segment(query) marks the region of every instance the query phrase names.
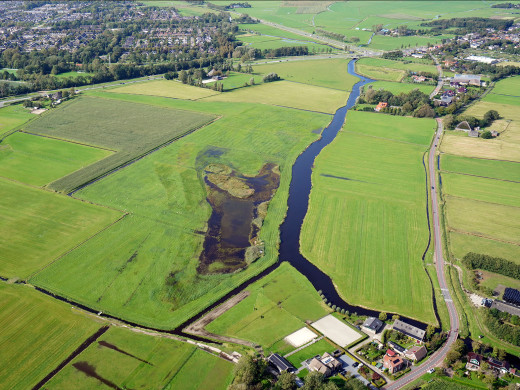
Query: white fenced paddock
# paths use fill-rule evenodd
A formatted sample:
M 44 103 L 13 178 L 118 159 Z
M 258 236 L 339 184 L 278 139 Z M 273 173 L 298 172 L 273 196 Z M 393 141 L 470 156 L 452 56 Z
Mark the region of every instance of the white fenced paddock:
M 332 315 L 328 315 L 311 324 L 311 326 L 320 332 L 325 336 L 341 347 L 345 347 L 360 338 L 363 335 L 344 323 L 340 320 L 336 318 Z
M 299 347 L 305 344 L 318 337 L 319 336 L 305 326 L 297 331 L 285 337 L 284 340 L 291 345 L 295 347 Z

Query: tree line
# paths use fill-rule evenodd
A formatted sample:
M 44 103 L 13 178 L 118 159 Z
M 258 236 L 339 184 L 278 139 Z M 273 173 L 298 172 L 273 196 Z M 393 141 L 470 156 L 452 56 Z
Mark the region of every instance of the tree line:
M 520 280 L 520 265 L 506 259 L 477 253 L 469 252 L 462 258 L 462 264 L 467 268 L 473 270 L 480 269 L 510 277 Z
M 383 89 L 377 90 L 373 89 L 370 85 L 358 99 L 358 103 L 378 104 L 380 102 L 385 102 L 389 104 L 379 112 L 388 113 L 394 115 L 412 115 L 415 117 L 428 117 L 432 118 L 435 116 L 435 112 L 431 106 L 429 96 L 425 94 L 417 89 L 415 89 L 407 93 L 402 93 L 395 95 L 391 92 Z M 367 111 L 372 111 L 373 107 L 367 107 Z
M 454 34 L 462 35 L 473 32 L 478 32 L 490 28 L 497 30 L 506 30 L 514 24 L 514 20 L 510 19 L 496 19 L 476 17 L 467 17 L 463 18 L 438 19 L 422 23 L 419 25 L 426 27 L 431 27 L 433 31 L 437 30 L 440 31 L 455 28 Z

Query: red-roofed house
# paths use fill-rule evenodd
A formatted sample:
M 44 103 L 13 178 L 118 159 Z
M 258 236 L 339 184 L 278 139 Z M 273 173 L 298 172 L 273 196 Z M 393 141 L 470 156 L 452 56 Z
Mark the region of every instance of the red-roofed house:
M 383 366 L 389 370 L 389 373 L 393 374 L 394 373 L 399 371 L 405 367 L 405 364 L 403 359 L 395 356 L 395 352 L 388 350 L 383 359 Z
M 373 109 L 377 112 L 378 112 L 382 109 L 388 106 L 388 103 L 384 102 L 379 102 L 379 104 Z

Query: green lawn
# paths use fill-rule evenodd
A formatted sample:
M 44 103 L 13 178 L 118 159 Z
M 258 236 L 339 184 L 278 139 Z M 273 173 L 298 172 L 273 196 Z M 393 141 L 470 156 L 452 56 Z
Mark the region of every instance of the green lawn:
M 0 325 L 2 329 L 0 336 L 0 347 L 3 351 L 0 355 L 0 363 L 2 367 L 0 374 L 0 380 L 3 388 L 16 389 L 30 389 L 54 369 L 89 337 L 97 331 L 103 324 L 93 321 L 79 311 L 71 308 L 68 304 L 57 301 L 25 285 L 8 285 L 1 282 L 0 287 Z
M 67 78 L 71 78 L 84 77 L 93 76 L 94 74 L 95 73 L 85 72 L 69 71 L 71 72 L 66 72 L 55 75 L 58 79 Z
M 352 87 L 359 79 L 346 73 L 348 60 L 342 59 L 327 59 L 325 60 L 309 60 L 303 61 L 277 62 L 268 64 L 254 65 L 254 72 L 265 74 L 273 72 L 278 74 L 282 79 L 308 84 L 347 91 L 351 91 Z
M 488 160 L 484 159 L 470 158 L 446 154 L 442 154 L 440 163 L 442 171 L 457 172 L 472 175 L 494 178 L 502 180 L 520 181 L 520 163 L 505 161 Z
M 386 81 L 377 81 L 370 84 L 374 90 L 383 89 L 391 92 L 395 95 L 402 93 L 407 93 L 413 90 L 417 89 L 426 94 L 430 94 L 433 90 L 435 86 L 416 83 L 417 84 Z
M 32 279 L 33 283 L 93 306 L 97 309 L 151 326 L 171 328 L 202 309 L 228 291 L 275 261 L 277 257 L 278 227 L 285 215 L 288 189 L 292 164 L 301 151 L 319 136 L 312 131 L 324 127 L 331 116 L 264 105 L 179 100 L 141 95 L 120 94 L 97 92 L 96 96 L 107 95 L 114 99 L 107 100 L 111 105 L 128 100 L 136 104 L 140 103 L 149 110 L 162 107 L 199 111 L 222 115 L 220 119 L 158 151 L 76 193 L 82 199 L 127 211 L 131 215 L 69 254 Z M 280 166 L 281 176 L 280 186 L 271 202 L 260 235 L 265 244 L 265 257 L 252 264 L 247 270 L 233 274 L 199 275 L 197 268 L 207 222 L 211 212 L 199 174 L 206 164 L 215 160 L 233 167 L 244 174 L 255 175 L 265 162 L 274 162 Z
M 358 60 L 357 65 L 364 65 L 385 68 L 401 70 L 417 72 L 423 71 L 428 72 L 435 74 L 437 73 L 436 67 L 432 64 L 426 64 L 414 62 L 398 61 L 388 59 L 378 58 L 362 58 Z
M 219 92 L 210 89 L 187 85 L 175 80 L 167 80 L 154 80 L 145 82 L 135 83 L 108 89 L 106 92 L 135 94 L 142 95 L 159 96 L 179 99 L 196 100 L 202 98 L 219 94 Z
M 184 390 L 201 388 L 224 389 L 231 383 L 233 364 L 201 350 L 190 344 L 164 338 L 143 335 L 119 328 L 112 328 L 71 362 L 46 385 L 46 389 L 83 389 L 106 388 L 107 381 L 120 388 L 137 389 L 141 388 L 152 389 L 180 389 Z M 88 376 L 80 370 L 82 366 L 89 366 L 94 370 L 98 377 Z
M 299 368 L 302 362 L 313 357 L 317 355 L 322 355 L 326 352 L 330 353 L 336 348 L 325 339 L 323 339 L 295 353 L 286 359 L 293 364 L 297 368 Z
M 419 46 L 429 46 L 434 45 L 440 43 L 444 39 L 450 38 L 453 36 L 413 36 L 395 37 L 389 36 L 375 35 L 368 47 L 373 49 L 386 50 L 396 50 L 404 48 L 413 48 Z
M 399 82 L 406 76 L 406 72 L 403 70 L 381 67 L 364 64 L 358 62 L 356 65 L 356 72 L 366 77 L 376 80 L 384 80 L 394 82 Z
M 244 87 L 244 83 L 250 84 L 251 77 L 253 78 L 256 84 L 262 83 L 262 77 L 259 75 L 248 74 L 246 73 L 230 72 L 229 76 L 226 77 L 222 80 L 217 81 L 206 84 L 208 85 L 212 85 L 216 83 L 223 84 L 225 91 L 230 91 L 228 90 Z
M 249 288 L 250 296 L 226 312 L 205 328 L 211 332 L 231 336 L 248 340 L 259 344 L 274 351 L 278 351 L 274 345 L 290 334 L 304 326 L 307 320 L 314 321 L 328 314 L 330 309 L 325 305 L 308 280 L 285 261 L 278 269 L 255 283 Z
M 209 97 L 204 99 L 204 101 L 219 102 L 226 102 L 230 103 L 239 102 L 259 103 L 315 111 L 332 114 L 340 107 L 346 104 L 348 96 L 347 92 L 287 81 L 277 81 L 247 88 L 243 88 L 214 96 Z
M 422 164 L 422 155 L 427 148 L 436 124 L 430 119 L 418 119 L 352 111 L 348 113 L 345 128 L 332 143 L 317 157 L 312 177 L 313 189 L 311 193 L 309 210 L 304 222 L 300 239 L 302 253 L 311 261 L 332 277 L 341 295 L 350 303 L 409 316 L 428 322 L 435 322 L 431 300 L 431 289 L 416 286 L 430 286 L 420 258 L 428 242 L 428 230 L 425 212 L 425 173 Z
M 520 280 L 512 278 L 498 274 L 486 271 L 481 271 L 483 280 L 481 280 L 479 284 L 482 286 L 490 288 L 492 290 L 496 289 L 498 285 L 500 285 L 517 289 L 520 289 Z
M 36 136 L 31 134 L 16 132 L 5 139 L 0 145 L 0 176 L 38 186 L 43 186 L 68 174 L 87 166 L 112 154 L 112 152 L 105 150 L 49 138 Z
M 63 196 L 58 196 L 52 193 L 1 179 L 0 188 L 2 195 L 0 199 L 0 209 L 2 216 L 0 223 L 0 229 L 3 233 L 0 242 L 0 275 L 7 277 L 26 277 L 49 263 L 58 256 L 65 253 L 81 242 L 87 239 L 120 217 L 121 213 L 110 209 L 96 206 Z
M 206 114 L 152 107 L 144 105 L 116 100 L 108 100 L 90 97 L 81 97 L 69 103 L 30 123 L 25 129 L 30 132 L 109 149 L 117 152 L 101 160 L 73 173 L 55 181 L 48 186 L 54 190 L 67 192 L 75 189 L 85 183 L 145 153 L 158 146 L 177 138 L 187 132 L 202 126 L 216 117 Z
M 30 113 L 28 109 L 24 108 L 20 103 L 15 105 L 11 105 L 0 109 L 0 137 L 16 128 L 16 127 L 20 126 L 29 120 L 33 119 L 37 116 Z M 0 147 L 4 144 L 0 143 Z

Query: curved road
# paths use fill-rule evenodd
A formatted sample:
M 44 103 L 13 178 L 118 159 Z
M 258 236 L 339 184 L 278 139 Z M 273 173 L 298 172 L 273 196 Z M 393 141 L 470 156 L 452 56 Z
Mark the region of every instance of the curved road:
M 436 187 L 435 172 L 435 154 L 438 143 L 443 130 L 442 120 L 437 118 L 438 128 L 433 142 L 430 148 L 428 161 L 433 218 L 434 236 L 434 256 L 439 284 L 448 309 L 450 321 L 450 330 L 448 339 L 442 348 L 437 351 L 423 364 L 419 366 L 413 366 L 411 373 L 384 388 L 388 390 L 400 389 L 423 375 L 429 370 L 440 365 L 443 361 L 452 344 L 455 342 L 458 336 L 459 320 L 457 310 L 452 300 L 447 285 L 444 272 L 444 261 L 439 216 L 439 210 Z

